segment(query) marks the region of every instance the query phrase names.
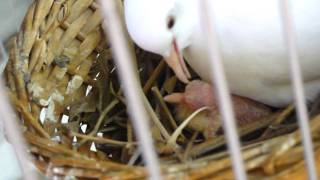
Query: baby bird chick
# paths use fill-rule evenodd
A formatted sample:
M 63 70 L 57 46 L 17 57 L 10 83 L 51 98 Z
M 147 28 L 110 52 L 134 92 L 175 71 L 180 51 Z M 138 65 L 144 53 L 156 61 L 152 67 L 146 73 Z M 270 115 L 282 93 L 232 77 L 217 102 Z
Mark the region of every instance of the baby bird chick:
M 205 138 L 210 138 L 216 136 L 220 129 L 222 124 L 219 112 L 218 101 L 216 97 L 214 92 L 214 88 L 210 84 L 203 81 L 198 80 L 194 80 L 189 83 L 186 87 L 185 92 L 181 93 L 174 93 L 166 96 L 165 100 L 170 103 L 177 104 L 176 109 L 176 116 L 179 121 L 183 121 L 195 111 L 200 108 L 204 107 L 208 107 L 209 109 L 201 112 L 196 116 L 194 118 L 188 125 L 189 128 L 199 132 L 203 133 Z M 271 108 L 267 106 L 247 98 L 235 95 L 232 95 L 232 101 L 234 106 L 235 116 L 239 127 L 255 121 L 267 116 L 271 114 Z

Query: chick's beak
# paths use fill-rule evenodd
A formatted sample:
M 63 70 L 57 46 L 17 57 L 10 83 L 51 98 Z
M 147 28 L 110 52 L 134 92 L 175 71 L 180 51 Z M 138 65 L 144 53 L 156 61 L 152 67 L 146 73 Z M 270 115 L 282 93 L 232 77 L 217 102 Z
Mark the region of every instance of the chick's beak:
M 165 58 L 165 60 L 169 67 L 171 67 L 174 72 L 180 81 L 185 82 L 183 83 L 188 83 L 190 78 L 191 78 L 190 72 L 188 70 L 184 60 L 178 47 L 175 38 L 172 43 L 171 48 L 170 54 L 169 56 Z

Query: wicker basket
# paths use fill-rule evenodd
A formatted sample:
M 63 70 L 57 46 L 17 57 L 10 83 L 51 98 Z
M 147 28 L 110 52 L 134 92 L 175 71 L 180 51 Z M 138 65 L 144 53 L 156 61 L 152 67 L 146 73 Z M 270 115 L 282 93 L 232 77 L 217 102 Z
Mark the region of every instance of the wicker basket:
M 103 34 L 101 26 L 102 16 L 98 4 L 93 0 L 37 0 L 30 7 L 25 17 L 20 33 L 9 42 L 10 52 L 9 62 L 6 68 L 6 80 L 10 97 L 21 120 L 22 128 L 34 158 L 34 162 L 38 169 L 48 176 L 53 177 L 73 176 L 78 178 L 133 179 L 142 179 L 147 177 L 147 173 L 141 163 L 131 124 L 125 112 L 125 102 L 122 97 L 119 83 L 115 74 L 108 42 Z M 259 136 L 246 142 L 243 152 L 246 168 L 251 179 L 259 179 L 266 177 L 273 179 L 307 179 L 303 158 L 303 149 L 299 132 L 295 131 L 296 123 L 284 123 L 293 112 L 293 108 L 289 107 L 283 111 L 275 113 L 264 121 L 263 125 L 254 124 L 241 130 L 241 135 L 246 135 L 260 128 Z M 182 135 L 179 141 L 186 148 L 178 149 L 168 147 L 160 134 L 157 123 L 153 123 L 152 132 L 161 160 L 163 173 L 167 179 L 233 179 L 232 171 L 228 153 L 223 149 L 206 152 L 224 144 L 223 136 L 197 142 L 196 138 L 198 133 L 192 133 L 188 132 L 185 136 L 192 139 L 188 140 Z M 171 122 L 171 127 L 164 123 L 173 119 L 169 109 L 163 102 L 160 93 L 169 92 L 182 86 L 172 76 L 163 62 L 146 60 L 159 58 L 136 49 L 139 67 L 145 69 L 141 74 L 141 80 L 144 85 L 144 92 L 149 96 L 149 102 L 154 108 L 149 110 L 155 122 L 158 120 L 170 132 L 176 128 L 176 122 Z M 320 124 L 320 117 L 314 115 L 311 123 L 312 135 L 315 145 L 316 163 L 320 162 L 319 136 Z M 152 91 L 155 96 L 150 95 L 151 85 L 159 86 L 161 91 L 154 87 Z M 93 142 L 98 151 L 92 151 Z M 185 157 L 177 159 L 177 153 Z M 85 134 L 82 129 L 86 127 Z

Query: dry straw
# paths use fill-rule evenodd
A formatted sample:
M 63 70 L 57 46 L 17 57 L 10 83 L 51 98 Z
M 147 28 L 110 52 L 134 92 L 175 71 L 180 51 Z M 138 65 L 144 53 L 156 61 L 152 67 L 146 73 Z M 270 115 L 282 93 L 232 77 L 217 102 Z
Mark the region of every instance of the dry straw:
M 9 96 L 19 118 L 23 133 L 29 145 L 29 150 L 38 169 L 48 176 L 53 177 L 75 176 L 81 178 L 95 178 L 110 179 L 116 177 L 126 179 L 139 179 L 146 178 L 146 172 L 143 166 L 133 127 L 126 113 L 126 103 L 116 73 L 117 69 L 112 60 L 111 47 L 101 28 L 102 17 L 99 5 L 94 0 L 37 0 L 29 7 L 19 34 L 11 39 L 8 43 L 9 49 L 9 62 L 6 68 L 6 81 Z M 205 178 L 218 179 L 229 179 L 233 177 L 230 159 L 224 147 L 225 143 L 222 133 L 210 138 L 203 136 L 201 132 L 195 131 L 191 124 L 195 125 L 195 121 L 191 120 L 188 126 L 183 128 L 184 123 L 176 118 L 174 106 L 166 104 L 162 98 L 166 94 L 183 90 L 185 86 L 178 82 L 159 57 L 145 52 L 137 48 L 133 48 L 137 57 L 137 68 L 145 95 L 144 102 L 150 120 L 152 136 L 155 142 L 157 152 L 160 156 L 161 168 L 166 179 L 201 179 Z M 301 136 L 297 128 L 293 108 L 290 106 L 283 110 L 276 110 L 270 115 L 240 127 L 239 131 L 243 141 L 243 156 L 245 165 L 249 178 L 258 179 L 265 177 L 272 179 L 303 179 L 307 177 L 303 159 L 303 148 L 301 142 Z M 315 151 L 315 163 L 320 164 L 320 124 L 319 107 L 316 102 L 312 107 L 310 125 Z M 194 112 L 188 112 L 185 119 Z M 122 5 L 120 0 L 118 4 L 121 10 Z M 93 145 L 97 151 L 92 151 Z M 318 164 L 316 171 L 320 171 Z

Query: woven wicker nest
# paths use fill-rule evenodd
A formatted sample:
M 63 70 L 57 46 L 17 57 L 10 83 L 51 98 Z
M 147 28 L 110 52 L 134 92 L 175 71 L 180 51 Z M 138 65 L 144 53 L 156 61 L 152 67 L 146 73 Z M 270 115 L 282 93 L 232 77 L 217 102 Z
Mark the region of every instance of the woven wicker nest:
M 29 145 L 30 152 L 34 158 L 34 162 L 38 169 L 48 176 L 53 177 L 73 176 L 79 178 L 99 178 L 142 179 L 147 177 L 140 155 L 131 124 L 126 113 L 126 106 L 116 74 L 116 68 L 113 63 L 108 42 L 104 35 L 100 26 L 102 20 L 101 11 L 97 3 L 92 0 L 37 0 L 31 5 L 25 17 L 20 33 L 8 43 L 10 52 L 9 61 L 6 70 L 6 80 L 11 101 L 14 105 L 22 126 L 22 130 Z M 135 48 L 143 90 L 148 98 L 146 102 L 150 116 L 152 133 L 161 162 L 164 175 L 169 179 L 202 179 L 206 178 L 223 179 L 233 179 L 230 160 L 224 146 L 225 142 L 222 135 L 206 139 L 199 133 L 186 128 L 175 142 L 180 146 L 171 146 L 163 133 L 171 134 L 182 123 L 175 120 L 173 110 L 164 103 L 162 95 L 177 90 L 182 90 L 184 86 L 178 82 L 162 61 L 158 57 Z M 241 136 L 245 137 L 244 142 L 243 154 L 247 171 L 251 179 L 259 179 L 266 177 L 277 179 L 285 178 L 306 179 L 307 175 L 304 167 L 303 150 L 292 107 L 282 110 L 278 110 L 268 117 L 240 129 Z M 315 145 L 316 163 L 320 162 L 319 140 L 320 118 L 316 115 L 319 109 L 314 104 L 311 125 L 312 135 Z

